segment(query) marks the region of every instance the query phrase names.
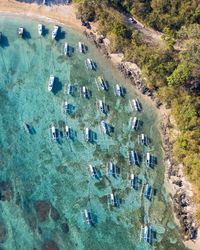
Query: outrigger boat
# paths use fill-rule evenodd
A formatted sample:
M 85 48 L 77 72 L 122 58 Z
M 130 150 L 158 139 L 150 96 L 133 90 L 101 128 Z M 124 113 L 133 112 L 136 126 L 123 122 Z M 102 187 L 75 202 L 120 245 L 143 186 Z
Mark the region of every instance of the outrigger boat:
M 70 84 L 67 86 L 67 94 L 71 95 L 72 96 L 76 95 L 75 94 L 75 86 Z
M 116 84 L 114 91 L 117 96 L 124 96 L 125 95 L 124 90 L 124 88 L 118 84 Z
M 156 161 L 155 157 L 148 152 L 147 151 L 146 158 L 146 162 L 147 166 L 153 168 L 156 163 Z
M 131 128 L 135 130 L 135 131 L 138 130 L 139 124 L 139 119 L 138 121 L 137 117 L 134 117 L 132 121 Z
M 41 37 L 43 33 L 43 25 L 42 24 L 38 24 L 38 33 Z
M 142 111 L 142 107 L 141 104 L 138 99 L 134 99 L 131 101 L 131 105 L 134 110 L 140 112 Z
M 79 52 L 81 53 L 85 53 L 86 51 L 84 43 L 79 42 L 78 44 Z
M 66 42 L 64 46 L 64 54 L 65 56 L 69 55 L 69 46 L 67 42 Z
M 136 151 L 131 150 L 129 153 L 129 164 L 132 165 L 132 164 L 135 165 L 139 166 L 139 159 L 138 155 Z
M 116 164 L 114 164 L 111 160 L 108 164 L 108 176 L 113 176 L 111 177 L 117 178 L 119 173 L 119 169 Z
M 49 79 L 48 86 L 48 91 L 52 91 L 55 79 L 55 78 L 52 74 Z
M 97 106 L 98 104 L 98 107 L 100 111 L 101 112 L 105 114 L 109 113 L 108 112 L 108 108 L 106 104 L 101 100 L 99 100 Z
M 88 87 L 82 86 L 81 89 L 81 95 L 85 98 L 89 98 L 89 92 L 87 88 Z
M 65 101 L 63 106 L 64 112 L 69 114 L 71 111 L 70 104 L 66 101 Z
M 98 179 L 99 178 L 98 173 L 98 172 L 95 166 L 89 165 L 89 169 L 91 173 L 91 176 L 94 177 Z
M 91 211 L 90 213 L 86 208 L 84 211 L 84 221 L 86 221 L 89 226 L 92 222 L 93 222 L 92 217 Z
M 51 127 L 51 133 L 52 139 L 56 141 L 58 138 L 58 133 L 56 128 L 53 124 Z
M 109 202 L 112 206 L 117 207 L 119 206 L 119 200 L 117 195 L 113 193 L 112 193 L 108 196 Z
M 149 141 L 147 136 L 143 134 L 142 133 L 139 137 L 139 141 L 141 145 L 146 146 L 148 145 Z
M 132 188 L 137 190 L 138 188 L 138 177 L 132 173 L 130 177 L 131 177 L 131 186 Z
M 98 76 L 96 80 L 96 82 L 98 86 L 98 88 L 102 89 L 100 90 L 108 91 L 108 87 L 109 89 L 108 85 L 109 84 L 105 81 L 103 77 L 99 76 Z
M 88 58 L 87 58 L 85 62 L 87 68 L 91 70 L 95 70 L 96 68 L 96 66 L 92 59 Z
M 73 131 L 67 124 L 65 127 L 65 133 L 67 138 L 72 139 L 73 139 Z
M 55 25 L 53 30 L 52 33 L 52 40 L 56 39 L 58 33 L 59 27 L 58 25 Z
M 108 127 L 107 123 L 103 120 L 102 122 L 101 120 L 101 127 L 104 134 L 109 134 Z
M 92 138 L 91 131 L 89 128 L 85 128 L 85 140 L 88 142 L 92 142 Z
M 26 133 L 30 133 L 30 125 L 28 123 L 24 122 L 23 126 Z
M 143 240 L 150 244 L 152 244 L 153 238 L 154 238 L 153 233 L 152 227 L 147 225 L 145 225 L 145 226 L 141 228 L 141 236 L 143 237 L 140 237 L 144 239 Z
M 18 35 L 23 38 L 24 32 L 24 28 L 23 27 L 19 27 L 18 30 Z
M 152 187 L 148 184 L 146 184 L 144 192 L 144 196 L 149 200 L 151 200 L 152 199 L 153 191 Z

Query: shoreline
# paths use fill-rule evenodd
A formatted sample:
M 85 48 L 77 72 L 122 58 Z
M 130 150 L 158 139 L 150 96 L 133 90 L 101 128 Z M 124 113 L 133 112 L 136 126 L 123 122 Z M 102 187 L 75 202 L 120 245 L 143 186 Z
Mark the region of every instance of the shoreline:
M 191 188 L 191 184 L 185 179 L 181 165 L 177 165 L 173 158 L 171 146 L 172 146 L 170 135 L 175 128 L 170 129 L 171 126 L 175 127 L 175 125 L 170 114 L 170 110 L 166 109 L 153 94 L 153 93 L 145 87 L 145 80 L 141 77 L 139 68 L 132 63 L 127 62 L 123 62 L 123 54 L 110 54 L 105 44 L 105 38 L 99 40 L 94 28 L 86 31 L 81 25 L 80 20 L 76 19 L 76 11 L 74 5 L 44 6 L 33 4 L 17 2 L 14 0 L 4 0 L 4 3 L 0 3 L 0 13 L 7 15 L 11 15 L 24 16 L 30 18 L 47 20 L 49 22 L 56 22 L 62 25 L 71 27 L 78 31 L 86 32 L 85 35 L 89 35 L 93 34 L 92 38 L 88 36 L 88 39 L 96 45 L 96 46 L 112 63 L 124 76 L 126 78 L 128 78 L 133 86 L 143 97 L 147 101 L 153 106 L 157 108 L 156 110 L 159 120 L 159 130 L 161 135 L 163 146 L 163 158 L 166 166 L 165 175 L 165 183 L 166 189 L 169 185 L 169 191 L 172 196 L 173 211 L 177 219 L 177 214 L 176 209 L 180 209 L 182 203 L 189 204 L 185 207 L 190 207 L 191 211 L 186 214 L 193 214 L 195 210 L 194 205 L 191 201 L 191 197 L 193 194 Z M 183 239 L 185 246 L 191 249 L 200 249 L 200 237 L 199 234 L 195 241 Z M 186 211 L 179 217 L 185 220 Z M 186 193 L 186 197 L 179 197 L 184 193 Z M 183 227 L 178 219 L 180 228 Z

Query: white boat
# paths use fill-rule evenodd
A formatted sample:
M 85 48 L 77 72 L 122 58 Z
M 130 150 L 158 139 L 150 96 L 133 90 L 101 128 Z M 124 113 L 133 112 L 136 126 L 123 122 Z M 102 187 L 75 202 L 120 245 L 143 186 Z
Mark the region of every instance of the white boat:
M 23 126 L 25 131 L 27 132 L 25 133 L 30 133 L 30 125 L 28 123 L 24 122 Z
M 87 58 L 85 62 L 87 68 L 91 70 L 95 70 L 96 68 L 96 67 L 92 59 L 88 58 Z
M 48 91 L 52 91 L 55 79 L 55 78 L 52 74 L 49 79 L 48 86 Z
M 140 144 L 144 146 L 147 146 L 148 144 L 148 137 L 146 135 L 142 134 L 140 136 Z
M 79 52 L 81 53 L 85 53 L 85 45 L 83 43 L 79 42 L 78 44 Z
M 43 33 L 43 25 L 42 24 L 38 24 L 38 33 L 41 37 Z
M 132 173 L 131 176 L 131 186 L 132 188 L 137 190 L 138 188 L 138 177 Z
M 75 95 L 75 89 L 76 89 L 74 85 L 70 84 L 67 86 L 67 94 L 73 96 Z
M 24 28 L 23 27 L 19 27 L 18 30 L 18 35 L 22 37 L 23 37 L 24 32 Z
M 56 39 L 58 33 L 59 27 L 58 25 L 55 25 L 53 30 L 52 33 L 52 40 Z
M 98 103 L 99 110 L 103 113 L 106 114 L 108 113 L 108 108 L 106 104 L 101 100 L 99 100 Z
M 132 129 L 137 130 L 139 125 L 139 119 L 138 121 L 137 117 L 134 117 L 132 121 L 131 129 L 132 127 Z
M 82 86 L 81 89 L 81 94 L 84 98 L 88 98 L 89 97 L 88 94 L 88 89 L 84 86 Z
M 85 128 L 85 139 L 88 143 L 91 139 L 90 136 L 91 138 L 90 133 L 90 129 L 89 128 Z
M 57 140 L 57 134 L 56 127 L 53 125 L 52 124 L 51 131 L 52 139 L 55 140 Z
M 146 162 L 147 166 L 152 167 L 150 168 L 154 168 L 154 167 L 156 163 L 156 157 L 152 155 L 148 152 L 147 151 L 146 158 Z
M 89 226 L 92 222 L 92 219 L 91 212 L 89 212 L 86 208 L 84 211 L 84 219 L 87 223 Z
M 116 95 L 121 96 L 121 88 L 119 84 L 116 84 L 115 89 L 115 91 Z
M 67 42 L 66 42 L 64 46 L 64 55 L 67 56 L 69 51 L 69 46 Z
M 63 109 L 64 107 L 64 112 L 66 113 L 70 113 L 70 104 L 66 101 L 65 100 L 64 105 Z

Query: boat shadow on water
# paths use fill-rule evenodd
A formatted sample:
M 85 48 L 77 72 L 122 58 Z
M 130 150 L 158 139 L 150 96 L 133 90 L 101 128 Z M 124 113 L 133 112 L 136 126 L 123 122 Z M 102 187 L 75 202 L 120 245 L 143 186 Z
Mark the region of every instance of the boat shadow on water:
M 23 38 L 24 40 L 28 40 L 31 39 L 31 35 L 30 32 L 24 29 Z
M 10 46 L 9 42 L 6 36 L 4 35 L 2 35 L 0 43 L 0 47 L 5 48 Z
M 55 39 L 57 41 L 62 40 L 66 38 L 66 32 L 65 31 L 61 31 L 59 28 L 57 35 Z
M 62 90 L 62 84 L 57 76 L 56 78 L 55 76 L 54 85 L 52 91 L 53 94 L 55 95 L 60 91 Z
M 44 37 L 48 35 L 49 33 L 49 29 L 45 27 L 43 27 L 42 36 L 44 36 Z

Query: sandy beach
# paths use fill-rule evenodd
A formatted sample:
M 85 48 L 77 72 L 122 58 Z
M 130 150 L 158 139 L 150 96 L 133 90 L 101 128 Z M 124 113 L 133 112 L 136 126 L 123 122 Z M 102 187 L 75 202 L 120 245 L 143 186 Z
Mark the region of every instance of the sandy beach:
M 48 20 L 53 20 L 61 24 L 72 27 L 80 32 L 84 32 L 84 27 L 81 27 L 80 20 L 76 19 L 76 7 L 73 5 L 65 5 L 51 6 L 51 7 L 43 5 L 41 6 L 35 4 L 21 3 L 14 0 L 0 0 L 0 13 L 11 14 L 18 14 L 35 18 L 44 18 Z M 200 248 L 200 235 L 195 242 L 191 241 L 184 242 L 187 248 L 196 250 Z M 110 56 L 112 61 L 114 65 L 121 63 L 123 58 L 123 54 L 111 54 Z M 159 117 L 161 121 L 169 116 L 169 110 L 167 110 L 163 107 L 158 111 Z M 154 106 L 153 101 L 149 97 L 145 96 L 143 97 Z M 134 70 L 139 70 L 139 68 L 134 68 Z

